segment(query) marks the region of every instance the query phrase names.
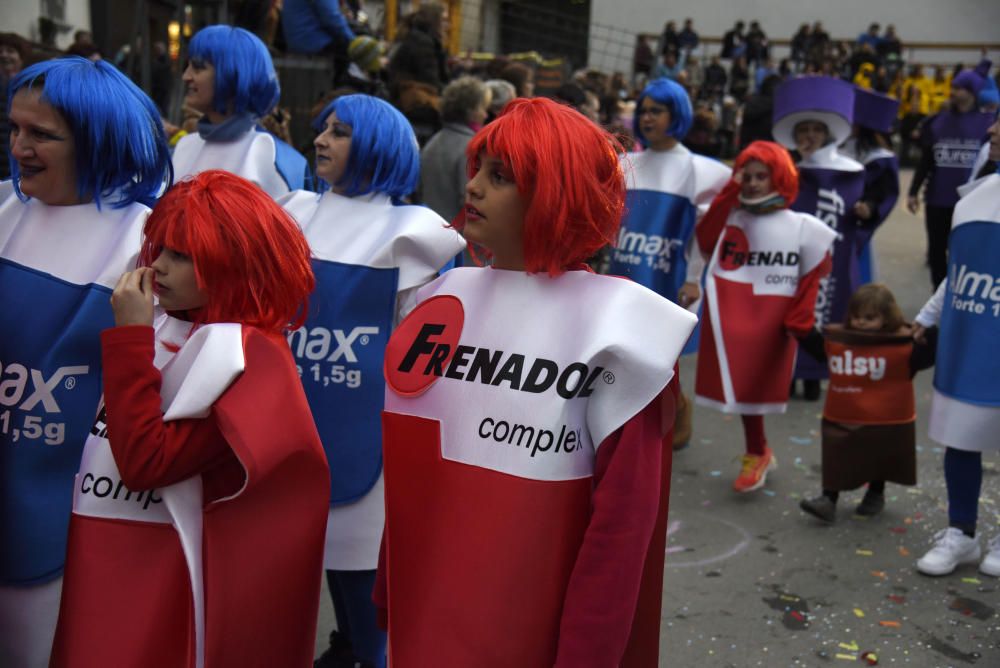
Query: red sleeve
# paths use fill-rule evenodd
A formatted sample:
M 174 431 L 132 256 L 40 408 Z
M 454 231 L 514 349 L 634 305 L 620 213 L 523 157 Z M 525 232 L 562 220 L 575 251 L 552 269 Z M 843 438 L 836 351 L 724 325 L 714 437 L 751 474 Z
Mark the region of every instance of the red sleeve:
M 592 516 L 568 585 L 561 622 L 556 667 L 571 668 L 619 665 L 628 640 L 635 612 L 644 563 L 657 516 L 660 492 L 663 399 L 659 396 L 600 445 L 595 466 L 595 485 Z
M 125 326 L 102 331 L 102 347 L 104 395 L 109 442 L 124 484 L 131 490 L 146 490 L 173 484 L 210 469 L 228 457 L 234 457 L 212 416 L 202 419 L 187 419 L 164 422 L 160 397 L 161 375 L 154 365 L 154 333 L 151 326 Z
M 784 325 L 787 331 L 792 335 L 798 338 L 805 336 L 813 329 L 815 322 L 815 306 L 821 279 L 828 275 L 832 268 L 831 253 L 827 253 L 823 260 L 812 270 L 800 278 L 792 303 L 785 316 Z
M 739 184 L 734 180 L 730 180 L 714 199 L 708 211 L 696 225 L 695 230 L 696 239 L 701 252 L 707 259 L 713 253 L 715 246 L 724 229 L 730 213 L 737 202 L 740 189 Z

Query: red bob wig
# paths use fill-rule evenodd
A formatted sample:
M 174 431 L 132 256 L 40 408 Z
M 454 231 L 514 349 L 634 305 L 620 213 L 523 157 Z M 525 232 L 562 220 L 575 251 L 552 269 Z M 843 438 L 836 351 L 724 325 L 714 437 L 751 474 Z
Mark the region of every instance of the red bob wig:
M 529 273 L 546 272 L 554 277 L 585 261 L 604 246 L 614 242 L 624 209 L 625 181 L 618 159 L 619 146 L 616 139 L 575 110 L 544 98 L 513 100 L 506 106 L 502 115 L 477 133 L 466 147 L 470 177 L 474 176 L 481 152 L 501 160 L 511 171 L 519 193 L 528 202 L 524 222 L 524 245 L 525 267 Z M 460 232 L 464 225 L 464 211 L 453 223 Z
M 143 244 L 140 251 L 139 266 L 149 266 L 166 246 L 191 257 L 199 287 L 208 294 L 208 304 L 191 315 L 196 325 L 220 322 L 234 322 L 274 332 L 300 327 L 306 316 L 308 299 L 315 286 L 308 243 L 293 220 L 272 198 L 250 181 L 221 170 L 209 170 L 177 183 L 160 200 L 145 224 Z
M 772 187 L 784 200 L 785 209 L 793 203 L 798 193 L 798 171 L 787 150 L 777 143 L 766 141 L 754 141 L 739 154 L 734 163 L 733 176 L 713 201 L 708 211 L 696 227 L 696 237 L 700 248 L 705 255 L 711 254 L 733 208 L 738 204 L 741 187 L 739 176 L 748 162 L 757 161 L 767 166 L 770 172 Z
M 773 187 L 784 199 L 789 205 L 796 199 L 798 192 L 798 173 L 789 153 L 784 147 L 776 143 L 767 141 L 754 141 L 745 148 L 737 157 L 734 163 L 734 174 L 738 173 L 748 162 L 753 161 L 761 162 L 769 168 Z

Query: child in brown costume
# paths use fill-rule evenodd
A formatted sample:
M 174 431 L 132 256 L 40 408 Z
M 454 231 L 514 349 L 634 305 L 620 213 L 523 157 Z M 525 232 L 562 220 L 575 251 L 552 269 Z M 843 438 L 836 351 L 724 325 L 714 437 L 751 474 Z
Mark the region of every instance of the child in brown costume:
M 800 501 L 800 509 L 826 522 L 834 522 L 839 492 L 858 488 L 867 483 L 869 488 L 855 512 L 863 516 L 874 516 L 883 509 L 885 481 L 906 485 L 916 485 L 915 422 L 915 404 L 912 378 L 918 371 L 933 365 L 936 339 L 936 331 L 923 344 L 914 342 L 910 326 L 906 324 L 891 292 L 883 284 L 868 284 L 858 289 L 850 299 L 844 325 L 828 325 L 824 330 L 824 351 L 830 374 L 830 382 L 822 418 L 822 495 Z

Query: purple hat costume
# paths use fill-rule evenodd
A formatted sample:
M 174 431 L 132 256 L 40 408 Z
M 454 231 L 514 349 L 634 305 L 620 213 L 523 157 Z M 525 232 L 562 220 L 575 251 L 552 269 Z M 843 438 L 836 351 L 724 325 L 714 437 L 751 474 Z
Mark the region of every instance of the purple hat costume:
M 816 76 L 806 76 L 788 80 L 775 90 L 772 134 L 777 142 L 790 149 L 795 149 L 794 129 L 797 124 L 804 121 L 819 121 L 827 126 L 832 140 L 839 145 L 850 136 L 854 112 L 855 94 L 853 85 L 838 79 Z
M 899 101 L 884 94 L 861 88 L 855 88 L 854 123 L 864 128 L 883 133 L 889 133 L 891 129 L 899 108 Z

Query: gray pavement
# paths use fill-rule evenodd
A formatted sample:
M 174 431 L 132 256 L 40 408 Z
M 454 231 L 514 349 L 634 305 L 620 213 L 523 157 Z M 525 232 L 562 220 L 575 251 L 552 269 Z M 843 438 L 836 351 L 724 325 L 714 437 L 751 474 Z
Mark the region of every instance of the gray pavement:
M 926 437 L 932 370 L 917 376 L 919 484 L 913 488 L 888 485 L 886 507 L 881 515 L 867 521 L 851 513 L 862 492 L 842 494 L 837 523 L 824 527 L 797 509 L 802 496 L 818 493 L 820 486 L 820 402 L 791 401 L 787 415 L 767 417 L 768 437 L 779 463 L 764 489 L 744 496 L 731 491 L 744 444 L 739 420 L 696 406 L 691 447 L 675 454 L 663 606 L 661 666 L 719 668 L 871 665 L 861 655 L 873 651 L 880 666 L 1000 668 L 1000 582 L 969 566 L 941 579 L 918 575 L 914 562 L 928 548 L 933 534 L 947 524 L 941 448 Z M 912 216 L 900 205 L 875 237 L 882 281 L 889 285 L 907 316 L 913 317 L 930 294 L 929 275 L 924 265 L 925 239 L 922 215 Z M 1000 456 L 984 457 L 985 471 L 980 510 L 980 539 L 983 545 L 1000 530 Z M 324 583 L 317 646 L 318 656 L 334 623 Z M 682 385 L 693 389 L 694 357 L 682 360 Z
M 962 567 L 949 577 L 931 578 L 916 573 L 914 562 L 928 549 L 934 532 L 946 526 L 946 496 L 942 467 L 943 449 L 926 437 L 932 370 L 917 375 L 918 486 L 909 488 L 888 484 L 886 510 L 871 520 L 852 515 L 862 491 L 842 494 L 836 524 L 826 527 L 798 510 L 799 499 L 820 492 L 820 402 L 791 401 L 787 414 L 766 418 L 767 435 L 780 465 L 763 490 L 741 496 L 731 490 L 744 444 L 739 420 L 696 406 L 691 446 L 675 455 L 663 610 L 661 666 L 687 667 L 813 666 L 868 665 L 861 655 L 873 651 L 879 664 L 925 668 L 1000 667 L 1000 581 L 980 573 L 975 567 Z M 929 275 L 923 260 L 926 246 L 922 214 L 913 217 L 900 205 L 874 238 L 883 281 L 890 286 L 907 317 L 913 317 L 930 294 Z M 1000 530 L 1000 457 L 984 456 L 985 470 L 978 534 L 983 545 Z M 682 363 L 682 384 L 692 389 L 695 364 L 686 358 Z

